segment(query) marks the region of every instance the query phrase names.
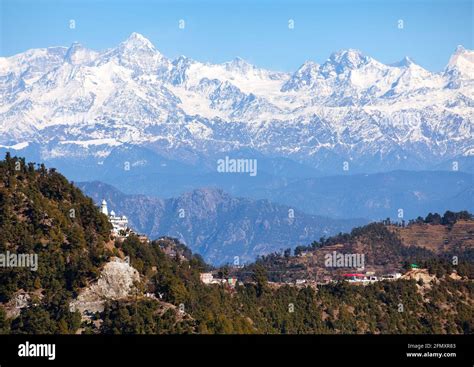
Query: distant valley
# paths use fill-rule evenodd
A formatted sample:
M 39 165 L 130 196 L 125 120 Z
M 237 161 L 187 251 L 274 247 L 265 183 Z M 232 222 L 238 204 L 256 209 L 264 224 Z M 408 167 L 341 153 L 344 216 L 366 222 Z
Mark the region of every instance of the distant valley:
M 132 228 L 153 238 L 164 236 L 176 237 L 190 248 L 193 252 L 201 254 L 205 260 L 215 264 L 234 263 L 236 255 L 241 264 L 252 261 L 258 256 L 310 243 L 314 240 L 349 230 L 356 226 L 367 222 L 363 219 L 342 220 L 307 214 L 299 210 L 265 200 L 258 200 L 234 197 L 218 189 L 208 188 L 195 190 L 172 199 L 161 199 L 139 195 L 126 195 L 109 185 L 98 182 L 78 183 L 79 188 L 98 203 L 103 199 L 107 201 L 110 208 L 119 214 L 127 214 Z

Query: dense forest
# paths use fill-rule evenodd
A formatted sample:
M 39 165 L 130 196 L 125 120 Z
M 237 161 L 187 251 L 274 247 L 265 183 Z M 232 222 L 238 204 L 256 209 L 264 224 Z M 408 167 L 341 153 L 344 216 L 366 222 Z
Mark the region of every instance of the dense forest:
M 228 333 L 274 333 L 278 334 L 313 333 L 473 333 L 474 287 L 466 268 L 459 269 L 465 279 L 452 279 L 448 276 L 455 268 L 443 259 L 426 256 L 424 265 L 439 278 L 429 284 L 413 280 L 384 281 L 364 286 L 354 286 L 342 281 L 315 287 L 283 285 L 275 288 L 269 281 L 268 265 L 264 260 L 248 266 L 249 280 L 232 287 L 226 284 L 205 285 L 200 279 L 201 273 L 209 271 L 210 267 L 176 240 L 166 238 L 145 242 L 133 234 L 121 241 L 110 238 L 110 225 L 91 200 L 56 171 L 8 155 L 0 164 L 0 252 L 38 253 L 39 263 L 37 271 L 19 268 L 0 268 L 0 333 L 40 334 L 95 333 L 113 334 Z M 141 273 L 136 295 L 123 300 L 108 301 L 103 312 L 96 312 L 91 323 L 84 321 L 78 311 L 70 312 L 69 304 L 82 289 L 98 277 L 103 266 L 112 256 L 129 258 L 131 266 Z M 20 289 L 32 296 L 16 317 L 7 317 L 6 306 Z M 378 226 L 370 225 L 348 234 L 357 237 L 364 231 L 389 236 Z M 327 239 L 313 247 L 323 247 L 334 240 Z M 225 276 L 230 270 L 225 267 L 216 271 Z M 399 256 L 397 244 L 393 243 L 394 250 Z M 291 259 L 291 253 L 280 255 Z
M 68 312 L 68 300 L 75 296 L 80 288 L 86 284 L 87 280 L 97 276 L 101 265 L 107 259 L 104 243 L 109 240 L 111 226 L 106 217 L 99 212 L 91 199 L 87 197 L 64 177 L 53 169 L 46 169 L 44 165 L 27 164 L 23 158 L 13 158 L 7 153 L 5 160 L 0 162 L 0 253 L 38 254 L 38 268 L 35 272 L 27 268 L 13 267 L 0 268 L 0 303 L 8 302 L 14 293 L 20 289 L 30 292 L 42 300 L 32 300 L 37 306 L 25 309 L 21 316 L 11 322 L 11 332 L 20 331 L 30 333 L 71 332 L 77 329 L 80 318 Z M 5 328 L 4 312 L 0 310 L 0 324 Z
M 352 286 L 344 282 L 319 286 L 316 290 L 310 287 L 295 287 L 287 285 L 275 289 L 270 286 L 266 270 L 260 263 L 253 267 L 252 280 L 233 289 L 223 285 L 203 285 L 199 280 L 199 274 L 207 268 L 201 259 L 192 256 L 188 261 L 164 256 L 155 242 L 150 245 L 140 243 L 135 237 L 129 237 L 121 247 L 132 257 L 132 264 L 144 272 L 152 274 L 152 267 L 156 265 L 158 272 L 150 278 L 149 291 L 163 294 L 165 301 L 184 305 L 184 310 L 192 316 L 192 320 L 167 330 L 160 329 L 164 321 L 153 317 L 153 308 L 147 300 L 131 305 L 109 304 L 101 332 L 173 332 L 182 331 L 204 333 L 472 333 L 474 324 L 473 316 L 473 283 L 450 280 L 446 278 L 420 293 L 420 283 L 413 280 L 402 280 L 395 282 L 381 282 L 362 287 Z

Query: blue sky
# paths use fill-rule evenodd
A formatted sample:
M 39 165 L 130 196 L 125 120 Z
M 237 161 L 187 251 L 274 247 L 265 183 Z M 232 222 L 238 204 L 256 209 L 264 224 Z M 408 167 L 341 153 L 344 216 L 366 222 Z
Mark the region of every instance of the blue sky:
M 274 70 L 291 71 L 296 69 L 306 60 L 313 60 L 320 63 L 325 61 L 331 53 L 343 48 L 355 48 L 385 63 L 395 62 L 406 56 L 412 57 L 416 62 L 430 70 L 439 71 L 444 67 L 458 44 L 473 49 L 473 6 L 470 0 L 366 0 L 362 1 L 334 0 L 321 1 L 279 0 L 219 0 L 192 1 L 176 0 L 161 1 L 61 0 L 0 0 L 0 56 L 9 56 L 27 49 L 57 45 L 69 46 L 72 42 L 77 41 L 90 48 L 99 50 L 115 46 L 133 32 L 138 32 L 149 38 L 163 54 L 171 58 L 184 55 L 200 61 L 219 62 L 227 61 L 239 56 L 256 65 Z M 75 29 L 70 29 L 69 23 L 72 18 L 76 24 Z M 294 30 L 288 27 L 290 19 L 294 20 Z M 185 21 L 184 29 L 179 28 L 180 19 Z M 403 20 L 403 29 L 398 28 L 398 20 Z

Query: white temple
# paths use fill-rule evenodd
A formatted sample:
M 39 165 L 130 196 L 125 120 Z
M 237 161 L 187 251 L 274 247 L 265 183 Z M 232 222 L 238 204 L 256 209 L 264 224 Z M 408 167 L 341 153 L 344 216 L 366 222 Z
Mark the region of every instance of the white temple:
M 121 231 L 125 231 L 128 227 L 128 220 L 126 216 L 124 215 L 120 216 L 116 216 L 114 211 L 112 210 L 109 215 L 107 204 L 107 203 L 104 199 L 101 204 L 101 212 L 106 215 L 108 216 L 109 220 L 113 226 L 113 232 L 117 234 Z
M 108 216 L 108 212 L 107 203 L 105 200 L 106 199 L 103 199 L 101 205 L 101 212 L 106 215 Z

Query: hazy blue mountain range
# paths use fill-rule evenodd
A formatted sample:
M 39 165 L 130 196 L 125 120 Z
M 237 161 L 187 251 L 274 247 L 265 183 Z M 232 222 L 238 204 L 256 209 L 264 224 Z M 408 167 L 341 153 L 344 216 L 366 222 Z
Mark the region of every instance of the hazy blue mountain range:
M 440 171 L 392 171 L 382 173 L 310 178 L 295 181 L 290 184 L 281 186 L 272 190 L 255 191 L 255 195 L 265 197 L 274 200 L 278 198 L 278 202 L 294 206 L 308 213 L 317 214 L 323 213 L 334 218 L 346 218 L 361 217 L 377 220 L 389 217 L 398 220 L 398 210 L 403 209 L 404 220 L 412 219 L 430 212 L 443 213 L 447 210 L 467 210 L 472 211 L 474 207 L 474 176 L 468 173 Z
M 100 168 L 91 165 L 88 175 L 82 175 L 78 181 L 91 176 L 98 180 L 112 185 L 127 194 L 141 194 L 163 198 L 176 197 L 190 191 L 204 187 L 219 188 L 234 196 L 267 199 L 276 203 L 283 203 L 308 213 L 340 218 L 368 218 L 377 220 L 389 217 L 396 219 L 399 209 L 403 209 L 406 218 L 412 218 L 433 211 L 443 212 L 447 210 L 472 210 L 474 205 L 473 194 L 473 174 L 459 171 L 397 171 L 369 174 L 342 174 L 331 176 L 321 176 L 319 172 L 300 164 L 296 164 L 284 158 L 258 158 L 258 175 L 221 173 L 201 162 L 193 166 L 180 163 L 161 157 L 146 149 L 133 147 L 129 149 L 123 147 L 115 149 Z M 69 177 L 77 175 L 78 167 L 69 161 L 57 162 L 56 166 L 62 167 Z M 131 170 L 124 170 L 123 163 L 125 159 L 129 159 Z M 459 168 L 465 162 L 459 161 Z M 241 156 L 250 156 L 242 152 Z M 234 156 L 239 156 L 237 151 Z
M 275 203 L 284 204 L 308 213 L 336 218 L 365 218 L 377 220 L 389 217 L 397 219 L 398 209 L 404 209 L 405 218 L 414 218 L 432 211 L 443 212 L 447 210 L 472 210 L 474 205 L 473 190 L 473 175 L 467 172 L 472 162 L 467 157 L 458 161 L 458 171 L 452 171 L 452 162 L 445 162 L 443 171 L 396 171 L 368 174 L 353 174 L 350 170 L 346 172 L 340 168 L 338 174 L 324 177 L 319 171 L 286 158 L 279 157 L 271 158 L 248 151 L 234 151 L 230 156 L 237 157 L 257 157 L 258 173 L 254 178 L 245 173 L 238 174 L 217 172 L 215 167 L 216 161 L 211 162 L 204 160 L 197 161 L 193 164 L 187 164 L 166 158 L 146 148 L 129 145 L 115 148 L 100 166 L 91 159 L 70 158 L 60 157 L 46 163 L 48 166 L 57 168 L 70 179 L 77 181 L 98 180 L 109 184 L 128 194 L 143 194 L 149 196 L 163 198 L 177 197 L 187 192 L 204 187 L 220 188 L 231 195 L 256 199 L 267 199 Z M 32 150 L 29 158 L 40 163 L 41 161 L 30 156 L 40 158 Z M 129 170 L 124 169 L 124 163 L 128 163 Z
M 109 185 L 96 181 L 87 183 L 79 183 L 78 186 L 98 204 L 104 199 L 108 201 L 108 207 L 120 215 L 124 214 L 128 216 L 132 228 L 153 238 L 164 236 L 171 236 L 179 239 L 195 252 L 200 254 L 208 261 L 214 264 L 234 263 L 234 256 L 238 256 L 241 263 L 253 261 L 256 256 L 295 247 L 302 244 L 308 244 L 317 239 L 349 230 L 355 226 L 367 223 L 362 219 L 342 220 L 307 214 L 299 210 L 290 211 L 290 207 L 273 203 L 269 201 L 234 197 L 218 189 L 209 188 L 195 190 L 172 199 L 161 199 L 139 195 L 126 195 Z
M 96 181 L 79 184 L 79 187 L 98 202 L 105 198 L 116 212 L 127 215 L 135 229 L 152 237 L 168 235 L 178 237 L 195 251 L 203 255 L 207 260 L 217 263 L 229 261 L 236 255 L 244 259 L 251 259 L 258 255 L 296 246 L 330 234 L 349 229 L 357 224 L 389 217 L 399 221 L 399 209 L 403 209 L 403 219 L 407 221 L 430 212 L 444 212 L 448 210 L 474 210 L 474 192 L 472 175 L 466 173 L 429 171 L 416 172 L 406 171 L 395 171 L 369 175 L 354 175 L 306 178 L 286 183 L 281 181 L 249 191 L 245 184 L 239 186 L 234 182 L 218 182 L 232 190 L 232 196 L 216 186 L 192 190 L 167 199 L 135 194 L 125 194 L 111 185 Z M 156 184 L 162 183 L 174 184 L 168 177 L 158 174 L 154 175 L 144 175 L 143 180 L 149 182 L 151 188 L 154 183 L 152 177 L 157 179 Z M 295 220 L 289 218 L 289 209 L 295 211 Z M 183 219 L 178 215 L 183 209 L 184 213 Z M 129 184 L 140 182 L 133 178 Z M 116 182 L 120 187 L 125 182 Z M 214 179 L 208 178 L 211 185 Z M 245 199 L 243 193 L 248 195 Z
M 469 171 L 472 167 L 472 160 L 469 156 L 457 161 L 458 171 L 453 171 L 452 162 L 446 162 L 438 168 L 444 171 L 396 171 L 368 174 L 352 173 L 352 167 L 347 171 L 343 171 L 340 164 L 337 175 L 323 176 L 321 172 L 306 165 L 281 157 L 268 157 L 251 150 L 232 151 L 231 157 L 256 157 L 258 164 L 258 173 L 254 178 L 246 173 L 220 173 L 216 171 L 216 160 L 212 161 L 202 159 L 189 164 L 166 158 L 146 148 L 130 145 L 125 145 L 114 149 L 104 160 L 101 165 L 97 165 L 91 158 L 55 158 L 47 165 L 59 169 L 69 178 L 75 181 L 85 181 L 96 180 L 110 184 L 127 194 L 141 194 L 163 198 L 176 197 L 184 193 L 204 187 L 220 188 L 234 196 L 268 199 L 273 202 L 285 204 L 312 214 L 341 218 L 368 218 L 376 220 L 388 217 L 396 218 L 398 209 L 404 209 L 406 218 L 413 218 L 431 211 L 460 210 L 469 210 L 473 208 L 473 176 Z M 38 155 L 29 145 L 29 158 L 40 162 Z M 126 162 L 130 166 L 127 171 L 124 166 Z

